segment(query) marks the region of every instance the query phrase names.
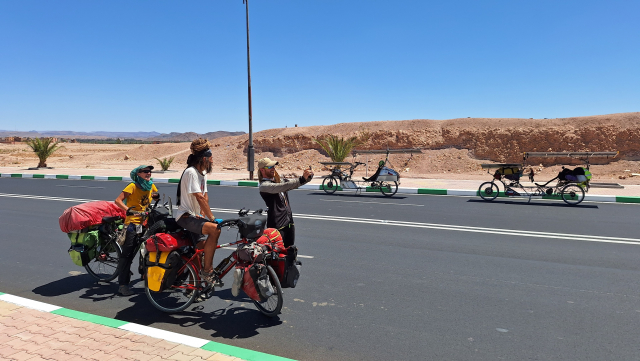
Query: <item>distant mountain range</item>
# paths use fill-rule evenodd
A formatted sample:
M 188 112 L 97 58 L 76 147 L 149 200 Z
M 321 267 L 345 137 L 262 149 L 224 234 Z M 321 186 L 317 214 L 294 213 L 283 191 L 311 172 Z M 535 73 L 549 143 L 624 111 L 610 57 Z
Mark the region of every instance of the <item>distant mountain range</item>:
M 235 132 L 219 131 L 200 134 L 192 132 L 180 133 L 174 132 L 167 134 L 155 132 L 111 132 L 105 131 L 85 132 L 63 131 L 16 131 L 0 130 L 0 137 L 18 136 L 19 137 L 29 137 L 33 138 L 38 137 L 75 138 L 78 139 L 105 139 L 110 138 L 133 139 L 150 140 L 173 141 L 190 141 L 200 137 L 212 139 L 229 136 L 233 136 L 245 134 L 245 132 Z

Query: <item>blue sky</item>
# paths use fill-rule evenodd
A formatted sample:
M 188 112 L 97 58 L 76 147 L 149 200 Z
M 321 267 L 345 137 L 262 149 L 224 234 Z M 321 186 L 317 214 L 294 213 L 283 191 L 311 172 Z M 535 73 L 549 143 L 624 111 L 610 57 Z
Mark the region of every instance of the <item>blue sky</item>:
M 278 127 L 319 125 L 362 121 L 488 117 L 550 118 L 640 111 L 640 1 L 455 0 L 448 1 L 402 0 L 250 0 L 250 28 L 254 131 Z M 0 129 L 12 130 L 139 131 L 179 132 L 248 131 L 245 10 L 242 0 L 131 1 L 111 0 L 0 0 Z

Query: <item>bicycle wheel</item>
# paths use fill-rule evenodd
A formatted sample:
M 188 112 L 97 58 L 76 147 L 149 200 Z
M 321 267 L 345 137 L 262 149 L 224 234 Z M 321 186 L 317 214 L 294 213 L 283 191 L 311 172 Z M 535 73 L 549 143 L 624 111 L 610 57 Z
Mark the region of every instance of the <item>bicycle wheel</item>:
M 98 241 L 96 252 L 96 257 L 84 266 L 88 273 L 89 274 L 99 281 L 106 282 L 111 281 L 117 277 L 119 273 L 118 263 L 121 256 L 121 251 L 120 247 L 116 242 L 112 240 L 103 245 Z
M 333 194 L 338 189 L 339 181 L 333 176 L 328 176 L 323 180 L 322 185 L 324 191 L 328 194 Z
M 561 189 L 561 196 L 564 202 L 570 205 L 576 205 L 582 202 L 585 196 L 585 192 L 581 187 L 576 184 L 570 184 Z
M 252 300 L 260 312 L 269 317 L 273 317 L 280 313 L 281 309 L 283 305 L 283 300 L 282 289 L 279 281 L 277 276 L 271 266 L 267 266 L 267 268 L 269 279 L 274 289 L 274 293 L 267 299 L 263 302 Z
M 174 313 L 183 311 L 192 304 L 199 294 L 199 290 L 197 289 L 198 281 L 196 272 L 191 264 L 187 263 L 180 274 L 176 275 L 176 280 L 173 285 L 160 292 L 149 291 L 147 280 L 145 278 L 145 293 L 153 306 L 159 310 L 168 313 Z
M 485 182 L 480 185 L 478 192 L 481 198 L 486 201 L 491 201 L 495 199 L 499 194 L 499 190 L 498 185 L 492 182 Z
M 390 197 L 396 194 L 398 190 L 398 186 L 396 181 L 392 181 L 394 182 L 381 182 L 380 186 L 380 190 L 384 196 L 389 197 Z

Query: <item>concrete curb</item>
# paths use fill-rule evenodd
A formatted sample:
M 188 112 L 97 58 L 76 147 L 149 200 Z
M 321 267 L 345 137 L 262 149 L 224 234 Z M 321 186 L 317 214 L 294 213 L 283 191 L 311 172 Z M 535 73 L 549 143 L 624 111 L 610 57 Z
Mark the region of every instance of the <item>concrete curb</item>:
M 128 177 L 114 176 L 96 176 L 74 175 L 31 174 L 13 173 L 1 173 L 0 177 L 5 178 L 26 178 L 49 179 L 91 180 L 106 181 L 130 181 Z M 457 196 L 479 196 L 478 190 L 444 189 L 399 187 L 397 193 L 404 194 L 450 195 Z M 584 200 L 588 201 L 622 203 L 640 203 L 640 197 L 632 196 L 596 195 L 590 195 L 586 194 Z M 208 180 L 207 185 L 214 185 L 250 187 L 258 187 L 258 181 L 240 181 Z M 179 178 L 151 178 L 154 182 L 160 184 L 165 183 L 179 183 Z M 307 184 L 300 187 L 300 189 L 317 190 L 323 190 L 323 186 L 316 184 Z M 379 192 L 379 190 L 368 187 L 363 191 L 368 192 Z M 556 197 L 545 197 L 542 199 L 560 199 Z M 506 198 L 502 191 L 498 197 Z M 344 191 L 339 186 L 338 191 Z
M 58 306 L 0 292 L 0 300 L 28 308 L 92 323 L 124 330 L 196 348 L 219 353 L 249 361 L 295 361 L 295 360 L 229 345 L 181 334 L 133 323 L 91 314 L 64 308 Z

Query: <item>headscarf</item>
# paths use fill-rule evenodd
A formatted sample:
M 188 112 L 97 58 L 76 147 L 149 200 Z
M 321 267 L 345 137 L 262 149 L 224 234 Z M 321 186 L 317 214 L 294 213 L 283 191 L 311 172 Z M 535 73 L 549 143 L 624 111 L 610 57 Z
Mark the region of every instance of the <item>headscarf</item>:
M 145 191 L 149 191 L 152 189 L 153 183 L 151 180 L 148 181 L 138 176 L 138 174 L 141 170 L 150 167 L 147 165 L 141 165 L 132 170 L 130 174 L 130 177 L 137 186 L 141 189 Z

